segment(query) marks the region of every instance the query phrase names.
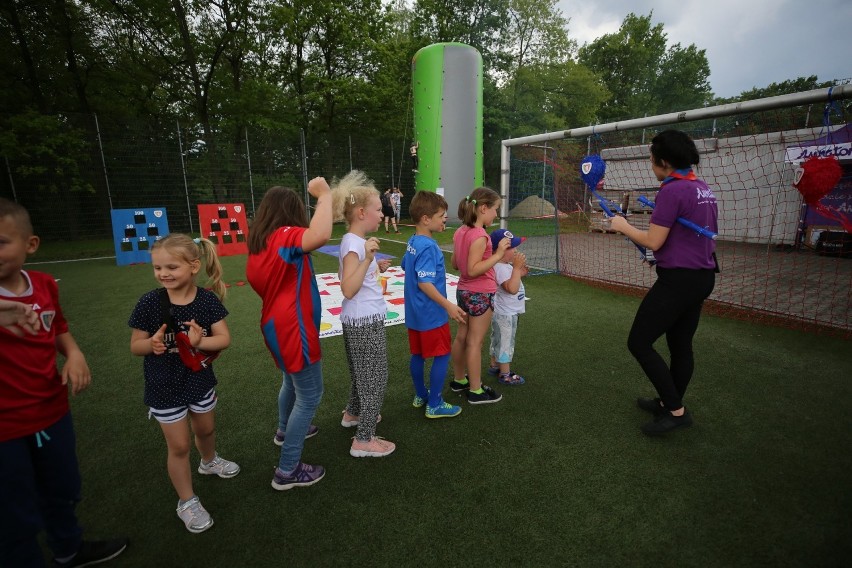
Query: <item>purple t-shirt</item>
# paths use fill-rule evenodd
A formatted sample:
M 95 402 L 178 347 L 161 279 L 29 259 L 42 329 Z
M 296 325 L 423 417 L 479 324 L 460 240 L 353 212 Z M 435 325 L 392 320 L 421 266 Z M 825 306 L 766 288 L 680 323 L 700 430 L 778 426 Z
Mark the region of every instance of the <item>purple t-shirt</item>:
M 666 268 L 711 269 L 716 266 L 712 255 L 715 250 L 715 241 L 700 235 L 676 221 L 679 216 L 714 232 L 718 232 L 717 221 L 718 212 L 716 198 L 705 182 L 699 179 L 695 180 L 675 179 L 661 187 L 657 195 L 655 207 L 650 222 L 656 225 L 671 228 L 663 247 L 653 253 L 659 267 Z

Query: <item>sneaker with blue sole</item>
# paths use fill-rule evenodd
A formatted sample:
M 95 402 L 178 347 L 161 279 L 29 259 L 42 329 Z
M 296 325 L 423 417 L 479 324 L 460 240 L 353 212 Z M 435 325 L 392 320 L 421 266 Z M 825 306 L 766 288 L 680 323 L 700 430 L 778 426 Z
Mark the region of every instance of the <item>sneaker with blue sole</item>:
M 425 413 L 426 418 L 432 419 L 452 417 L 456 416 L 461 413 L 462 409 L 458 406 L 452 405 L 444 401 L 442 404 L 436 407 L 431 407 L 427 406 Z

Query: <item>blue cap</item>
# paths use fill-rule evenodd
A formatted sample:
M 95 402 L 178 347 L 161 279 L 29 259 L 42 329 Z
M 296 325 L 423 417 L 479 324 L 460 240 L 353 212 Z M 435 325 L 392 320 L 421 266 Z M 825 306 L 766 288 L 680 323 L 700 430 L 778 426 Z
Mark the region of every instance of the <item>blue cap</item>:
M 492 250 L 496 251 L 500 241 L 504 238 L 509 238 L 511 242 L 510 248 L 516 248 L 526 240 L 526 237 L 517 237 L 510 231 L 506 229 L 497 229 L 491 233 L 490 237 L 492 245 Z

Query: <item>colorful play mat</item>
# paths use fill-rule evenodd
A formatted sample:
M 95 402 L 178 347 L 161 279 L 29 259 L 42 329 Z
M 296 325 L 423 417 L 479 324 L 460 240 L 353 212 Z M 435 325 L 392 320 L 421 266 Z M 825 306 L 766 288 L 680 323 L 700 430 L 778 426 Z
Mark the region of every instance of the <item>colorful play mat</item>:
M 342 308 L 343 295 L 340 286 L 340 281 L 337 273 L 323 273 L 316 276 L 319 291 L 322 302 L 322 314 L 320 328 L 320 338 L 342 334 L 342 325 L 340 319 Z M 405 273 L 400 266 L 393 266 L 380 276 L 384 281 L 385 297 L 387 312 L 386 326 L 390 326 L 404 323 L 405 319 L 404 300 L 404 283 Z M 456 288 L 458 281 L 458 277 L 447 273 L 447 297 L 451 302 L 456 303 Z

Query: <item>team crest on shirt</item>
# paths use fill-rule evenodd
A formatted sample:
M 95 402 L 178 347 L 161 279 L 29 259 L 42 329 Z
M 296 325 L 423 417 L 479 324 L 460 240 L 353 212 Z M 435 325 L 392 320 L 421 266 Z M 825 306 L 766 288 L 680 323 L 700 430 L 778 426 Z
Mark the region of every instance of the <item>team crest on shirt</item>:
M 51 329 L 52 323 L 55 317 L 56 313 L 55 311 L 42 311 L 39 315 L 41 322 L 42 327 L 44 330 L 49 332 Z

